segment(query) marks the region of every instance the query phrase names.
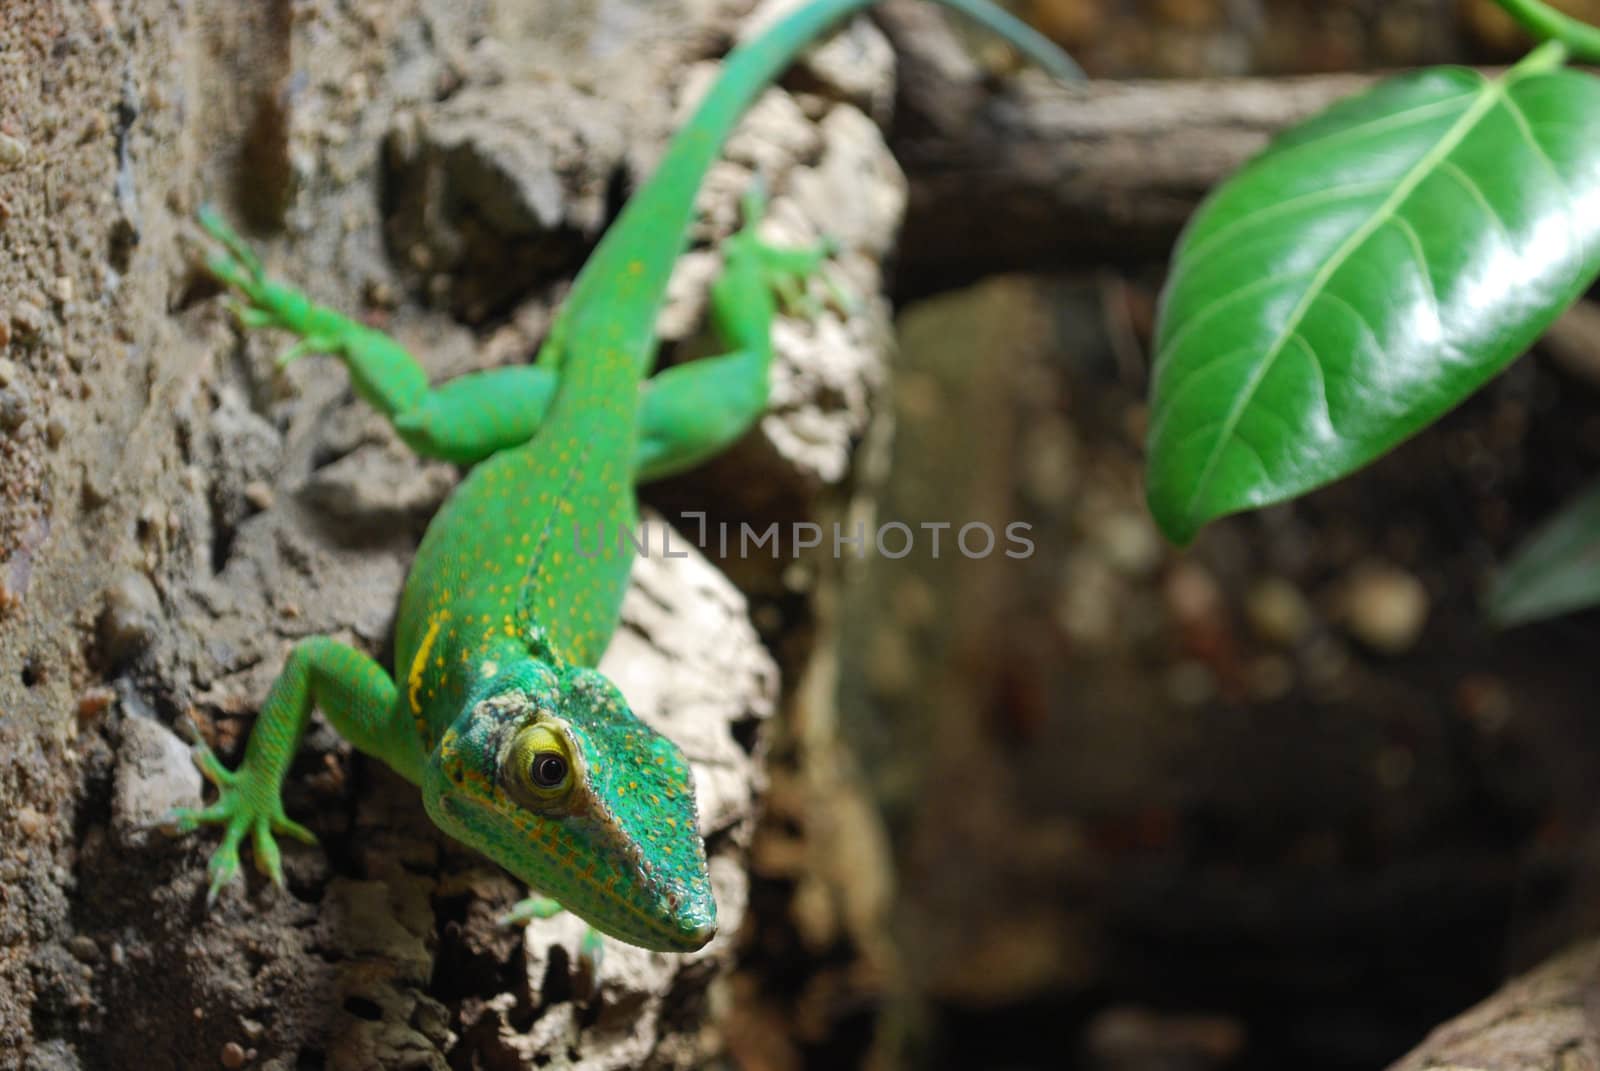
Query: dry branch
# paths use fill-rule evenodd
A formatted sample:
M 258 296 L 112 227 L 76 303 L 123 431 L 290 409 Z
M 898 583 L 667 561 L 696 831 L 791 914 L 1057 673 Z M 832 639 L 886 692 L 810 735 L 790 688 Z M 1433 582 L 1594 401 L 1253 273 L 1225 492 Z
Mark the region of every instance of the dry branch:
M 1271 135 L 1376 80 L 1373 75 L 1148 82 L 1092 82 L 1077 86 L 1060 86 L 1031 71 L 995 86 L 953 40 L 947 27 L 926 5 L 892 5 L 882 15 L 901 61 L 901 90 L 893 147 L 910 180 L 910 208 L 899 251 L 901 292 L 915 294 L 997 271 L 1160 257 L 1205 192 L 1263 146 Z

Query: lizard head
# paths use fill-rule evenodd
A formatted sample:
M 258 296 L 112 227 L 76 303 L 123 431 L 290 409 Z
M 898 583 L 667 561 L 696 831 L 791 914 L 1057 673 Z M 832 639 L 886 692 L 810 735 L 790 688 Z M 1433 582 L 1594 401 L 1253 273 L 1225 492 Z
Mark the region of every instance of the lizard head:
M 434 750 L 423 777 L 424 802 L 435 824 L 505 867 L 539 893 L 553 898 L 602 932 L 653 951 L 689 952 L 704 946 L 716 932 L 716 912 L 688 763 L 674 743 L 636 719 L 615 685 L 592 668 L 551 666 L 531 660 L 502 668 L 482 684 Z

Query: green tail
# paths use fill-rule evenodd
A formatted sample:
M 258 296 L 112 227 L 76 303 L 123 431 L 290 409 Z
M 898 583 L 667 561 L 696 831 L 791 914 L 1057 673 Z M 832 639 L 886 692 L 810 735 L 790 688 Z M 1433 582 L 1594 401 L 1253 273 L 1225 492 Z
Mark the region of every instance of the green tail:
M 573 316 L 560 333 L 561 349 L 582 353 L 596 346 L 627 347 L 642 359 L 641 377 L 653 361 L 655 320 L 675 260 L 688 233 L 700 183 L 751 102 L 782 73 L 798 54 L 845 17 L 872 6 L 877 0 L 818 0 L 788 16 L 729 54 L 717 83 L 686 125 L 671 141 L 652 179 L 629 201 L 581 271 L 565 303 Z M 1048 72 L 1065 80 L 1082 79 L 1082 72 L 1064 52 L 1038 32 L 988 0 L 934 0 L 1001 36 Z M 617 324 L 618 311 L 637 310 L 630 323 Z M 657 235 L 678 235 L 668 250 Z M 590 301 L 590 290 L 604 291 L 606 301 Z M 556 351 L 550 355 L 559 363 L 569 354 Z

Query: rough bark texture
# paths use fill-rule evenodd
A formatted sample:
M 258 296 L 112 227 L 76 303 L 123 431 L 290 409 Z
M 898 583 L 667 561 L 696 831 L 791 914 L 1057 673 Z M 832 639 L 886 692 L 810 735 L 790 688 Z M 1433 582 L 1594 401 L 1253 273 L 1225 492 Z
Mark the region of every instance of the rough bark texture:
M 1495 1071 L 1592 1071 L 1600 1067 L 1600 943 L 1590 942 L 1570 949 L 1509 984 L 1489 999 L 1435 1030 L 1420 1047 L 1392 1067 L 1390 1071 L 1457 1071 L 1480 1068 Z

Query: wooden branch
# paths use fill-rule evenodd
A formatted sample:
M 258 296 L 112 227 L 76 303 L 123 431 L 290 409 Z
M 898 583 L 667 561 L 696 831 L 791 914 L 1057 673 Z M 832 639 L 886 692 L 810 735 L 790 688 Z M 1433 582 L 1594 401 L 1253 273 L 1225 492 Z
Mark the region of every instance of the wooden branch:
M 900 96 L 892 146 L 910 181 L 910 205 L 900 245 L 899 288 L 903 294 L 924 292 L 997 271 L 1161 258 L 1204 193 L 1261 148 L 1273 133 L 1376 81 L 1375 75 L 1148 82 L 1093 82 L 1068 88 L 1028 71 L 993 87 L 928 5 L 889 5 L 881 17 L 900 57 Z

